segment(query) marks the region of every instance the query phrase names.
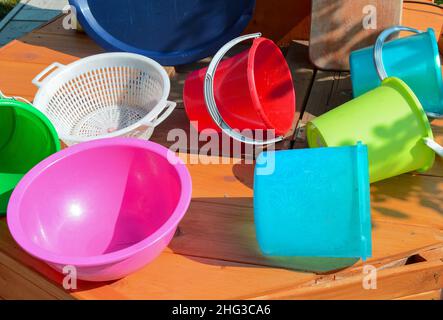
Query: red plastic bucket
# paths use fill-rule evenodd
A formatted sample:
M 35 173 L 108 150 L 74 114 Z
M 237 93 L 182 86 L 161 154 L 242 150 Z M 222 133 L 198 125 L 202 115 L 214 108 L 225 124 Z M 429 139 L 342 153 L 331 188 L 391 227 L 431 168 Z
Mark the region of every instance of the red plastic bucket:
M 244 137 L 234 133 L 232 128 L 240 130 L 274 130 L 276 136 L 284 136 L 291 128 L 295 114 L 295 93 L 291 73 L 286 61 L 280 50 L 270 39 L 260 38 L 260 33 L 237 38 L 225 45 L 215 56 L 209 67 L 195 71 L 189 75 L 185 82 L 184 91 L 184 102 L 187 115 L 191 121 L 198 121 L 198 132 L 210 128 L 219 132 L 224 131 L 235 139 L 248 143 L 264 144 Z M 238 43 L 251 38 L 255 38 L 251 48 L 226 60 L 221 61 L 226 52 Z

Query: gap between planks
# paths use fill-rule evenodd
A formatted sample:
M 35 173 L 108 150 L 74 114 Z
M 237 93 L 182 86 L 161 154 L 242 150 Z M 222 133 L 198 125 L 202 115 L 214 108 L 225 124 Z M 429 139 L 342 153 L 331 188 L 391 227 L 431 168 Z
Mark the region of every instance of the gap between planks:
M 443 287 L 443 277 L 439 277 L 443 269 L 443 243 L 431 246 L 409 253 L 409 256 L 403 257 L 399 255 L 370 262 L 370 265 L 376 267 L 377 271 L 377 282 L 382 284 L 382 291 L 372 290 L 364 290 L 362 286 L 362 282 L 365 275 L 363 272 L 364 265 L 360 265 L 359 268 L 348 269 L 334 274 L 321 276 L 307 282 L 300 284 L 295 287 L 288 286 L 267 292 L 254 296 L 244 297 L 240 297 L 240 299 L 286 299 L 290 298 L 303 299 L 367 299 L 368 297 L 372 299 L 394 299 L 431 292 L 439 290 Z M 426 288 L 423 289 L 419 287 L 422 283 L 419 282 L 417 287 L 402 288 L 406 292 L 400 292 L 392 291 L 390 286 L 385 286 L 383 281 L 389 281 L 395 285 L 395 280 L 391 280 L 396 276 L 414 278 L 415 274 L 418 279 L 422 278 L 426 280 Z M 410 261 L 410 257 L 421 257 L 423 261 Z M 436 272 L 429 274 L 429 265 Z M 425 272 L 419 275 L 419 271 Z M 374 293 L 373 297 L 369 293 Z M 354 292 L 352 295 L 349 291 Z

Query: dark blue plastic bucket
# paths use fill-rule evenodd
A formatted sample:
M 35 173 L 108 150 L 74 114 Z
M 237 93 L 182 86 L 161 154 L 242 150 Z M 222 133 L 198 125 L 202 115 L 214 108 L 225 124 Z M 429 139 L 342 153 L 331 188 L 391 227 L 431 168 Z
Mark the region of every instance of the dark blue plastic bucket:
M 70 0 L 71 5 L 76 8 L 78 19 L 87 34 L 91 37 L 106 50 L 130 52 L 145 55 L 157 61 L 163 65 L 178 65 L 193 62 L 213 54 L 228 41 L 238 36 L 246 27 L 252 16 L 256 0 L 146 0 Z

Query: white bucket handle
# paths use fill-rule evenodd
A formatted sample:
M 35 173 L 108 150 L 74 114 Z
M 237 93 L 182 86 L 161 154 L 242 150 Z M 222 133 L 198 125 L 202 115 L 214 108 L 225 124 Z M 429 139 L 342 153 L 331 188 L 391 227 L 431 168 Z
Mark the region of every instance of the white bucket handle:
M 239 43 L 247 40 L 262 37 L 261 32 L 252 34 L 241 36 L 230 41 L 221 48 L 213 58 L 207 70 L 204 85 L 204 95 L 207 109 L 214 122 L 222 129 L 222 131 L 234 139 L 243 143 L 255 145 L 267 145 L 276 143 L 281 141 L 285 138 L 282 135 L 272 139 L 260 141 L 247 137 L 232 129 L 223 118 L 219 111 L 214 95 L 214 83 L 215 73 L 219 64 L 227 52 L 233 47 Z
M 19 101 L 23 102 L 31 106 L 33 106 L 31 102 L 28 100 L 22 97 L 16 96 L 8 96 L 4 95 L 2 91 L 0 89 L 0 99 L 8 99 L 12 100 Z
M 39 88 L 41 88 L 43 84 L 47 81 L 57 73 L 61 71 L 61 70 L 66 66 L 62 64 L 57 62 L 54 62 L 37 75 L 32 81 L 33 84 Z M 42 82 L 41 80 L 41 79 L 46 76 L 46 77 Z M 59 69 L 56 73 L 52 73 L 58 69 Z
M 155 127 L 162 123 L 173 111 L 176 108 L 177 104 L 176 102 L 168 101 L 166 101 L 165 104 L 154 117 L 154 121 L 149 121 L 145 124 L 152 127 Z
M 374 60 L 377 72 L 380 79 L 382 81 L 388 77 L 383 61 L 382 53 L 384 44 L 387 38 L 393 34 L 402 31 L 406 31 L 419 34 L 424 32 L 413 28 L 401 26 L 394 26 L 387 29 L 380 33 L 378 37 L 374 46 Z

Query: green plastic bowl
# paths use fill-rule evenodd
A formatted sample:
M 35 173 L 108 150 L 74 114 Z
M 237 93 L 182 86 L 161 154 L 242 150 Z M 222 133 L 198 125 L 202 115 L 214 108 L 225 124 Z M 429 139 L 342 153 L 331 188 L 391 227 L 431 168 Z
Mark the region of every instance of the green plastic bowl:
M 47 119 L 45 115 L 32 106 L 26 103 L 12 99 L 0 97 L 0 215 L 4 215 L 8 204 L 9 198 L 16 185 L 25 174 L 38 163 L 52 154 L 60 150 L 61 146 L 56 131 L 51 122 Z
M 433 139 L 431 127 L 421 103 L 409 87 L 400 79 L 392 77 L 384 80 L 379 87 L 348 102 L 309 122 L 307 126 L 307 139 L 310 147 L 334 146 L 351 146 L 361 141 L 368 146 L 368 153 L 370 169 L 370 181 L 374 182 L 412 171 L 425 171 L 432 167 L 435 159 L 435 152 L 424 143 L 425 138 Z

